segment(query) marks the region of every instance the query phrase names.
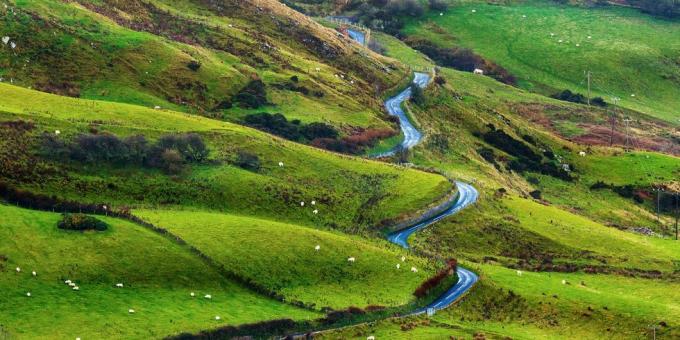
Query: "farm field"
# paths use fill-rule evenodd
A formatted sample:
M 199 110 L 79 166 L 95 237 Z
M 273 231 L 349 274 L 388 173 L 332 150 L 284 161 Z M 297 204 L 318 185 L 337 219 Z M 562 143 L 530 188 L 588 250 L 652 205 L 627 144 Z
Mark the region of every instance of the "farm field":
M 0 254 L 4 255 L 0 273 L 0 322 L 3 334 L 19 338 L 125 338 L 132 339 L 157 338 L 188 331 L 288 317 L 300 320 L 317 318 L 320 314 L 291 306 L 257 294 L 222 276 L 219 271 L 208 265 L 185 247 L 138 225 L 112 218 L 102 218 L 110 227 L 104 232 L 76 232 L 57 229 L 60 214 L 27 210 L 2 204 L 0 210 L 3 219 L 0 223 Z M 64 281 L 69 279 L 77 283 L 80 290 L 74 292 Z M 124 288 L 116 288 L 116 283 L 124 283 Z M 211 294 L 213 299 L 204 299 L 205 294 Z M 16 267 L 22 268 L 20 274 L 15 271 Z M 31 271 L 36 271 L 37 276 L 32 276 Z
M 675 21 L 657 19 L 636 10 L 617 7 L 587 8 L 555 5 L 550 2 L 533 0 L 509 5 L 498 6 L 475 1 L 454 4 L 443 16 L 433 13 L 423 18 L 411 20 L 403 30 L 406 35 L 425 38 L 443 47 L 460 46 L 470 48 L 485 57 L 501 65 L 517 76 L 521 87 L 543 94 L 551 95 L 566 89 L 581 93 L 587 93 L 586 71 L 592 71 L 594 96 L 602 96 L 609 103 L 614 96 L 621 98 L 620 105 L 666 121 L 677 126 L 680 104 L 677 99 L 680 95 L 679 89 L 680 69 L 674 59 L 680 49 L 680 29 Z

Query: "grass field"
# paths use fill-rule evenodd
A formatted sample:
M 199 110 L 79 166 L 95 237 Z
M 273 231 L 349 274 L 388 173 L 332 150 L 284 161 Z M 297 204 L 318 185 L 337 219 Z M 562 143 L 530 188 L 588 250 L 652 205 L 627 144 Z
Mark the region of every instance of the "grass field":
M 0 105 L 2 120 L 33 120 L 39 125 L 36 132 L 60 130 L 66 138 L 85 132 L 94 124 L 99 131 L 109 131 L 120 135 L 143 134 L 152 140 L 162 134 L 182 132 L 198 132 L 202 134 L 213 151 L 210 156 L 214 164 L 195 166 L 189 175 L 173 178 L 154 170 L 124 167 L 92 166 L 67 167 L 74 180 L 64 183 L 57 178 L 45 178 L 37 190 L 53 193 L 70 199 L 97 202 L 105 200 L 117 206 L 131 204 L 147 206 L 170 205 L 182 205 L 214 209 L 284 220 L 310 225 L 359 230 L 377 227 L 384 221 L 394 220 L 421 209 L 446 194 L 453 187 L 444 177 L 378 162 L 340 155 L 286 141 L 246 127 L 169 110 L 155 110 L 132 105 L 59 97 L 4 84 L 0 86 L 0 93 L 9 99 Z M 238 150 L 246 150 L 259 156 L 262 167 L 258 172 L 247 171 L 230 164 Z M 311 209 L 296 209 L 300 201 L 319 200 L 320 215 L 313 215 Z M 285 167 L 278 167 L 278 161 L 284 161 Z
M 145 210 L 136 212 L 142 218 L 168 230 L 199 249 L 237 275 L 260 286 L 283 295 L 287 301 L 301 301 L 318 309 L 325 307 L 339 309 L 351 306 L 364 307 L 370 305 L 394 307 L 408 304 L 413 301 L 412 292 L 435 271 L 433 264 L 418 257 L 410 256 L 403 264 L 400 259 L 406 252 L 383 241 L 370 242 L 362 238 L 272 221 L 241 216 L 192 211 Z M 411 265 L 420 269 L 417 273 L 410 272 Z M 348 257 L 356 257 L 356 263 L 348 263 Z M 401 263 L 402 269 L 395 268 L 397 263 Z M 316 245 L 320 245 L 320 250 L 315 250 Z
M 116 219 L 101 217 L 110 226 L 106 232 L 73 232 L 56 229 L 60 214 L 27 210 L 0 204 L 0 254 L 8 259 L 0 264 L 0 320 L 4 334 L 14 338 L 120 338 L 135 339 L 158 338 L 177 333 L 285 317 L 300 319 L 317 318 L 318 314 L 290 306 L 258 295 L 222 277 L 217 270 L 209 266 L 186 248 L 140 226 Z M 75 281 L 81 289 L 76 292 L 62 282 L 67 279 Z M 115 283 L 124 282 L 124 288 L 115 288 Z M 206 294 L 212 294 L 211 301 L 202 297 Z M 198 297 L 190 298 L 190 292 L 195 292 Z M 135 309 L 135 314 L 128 313 L 128 309 Z M 15 267 L 19 267 L 23 270 L 17 274 Z M 37 271 L 37 276 L 33 277 L 30 271 Z M 222 320 L 216 321 L 214 316 L 220 316 Z
M 407 34 L 426 38 L 442 46 L 458 45 L 470 48 L 506 68 L 520 79 L 520 87 L 546 94 L 553 94 L 564 89 L 585 93 L 587 89 L 584 72 L 592 71 L 594 95 L 603 97 L 610 103 L 613 96 L 621 98 L 620 105 L 678 125 L 680 68 L 676 57 L 680 48 L 680 23 L 653 18 L 636 10 L 618 7 L 592 8 L 587 9 L 569 6 L 561 6 L 543 1 L 529 1 L 500 6 L 473 1 L 456 4 L 442 16 L 432 13 L 424 19 L 412 20 L 403 31 Z

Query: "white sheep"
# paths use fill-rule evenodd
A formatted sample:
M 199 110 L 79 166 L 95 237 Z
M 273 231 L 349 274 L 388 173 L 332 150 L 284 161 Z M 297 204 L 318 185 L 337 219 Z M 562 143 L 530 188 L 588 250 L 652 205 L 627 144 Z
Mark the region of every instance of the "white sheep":
M 37 276 L 37 272 L 36 271 L 32 271 L 32 276 Z
M 190 295 L 191 297 L 195 297 L 195 293 L 193 292 L 191 292 Z
M 215 320 L 219 321 L 221 318 L 220 316 L 215 316 Z
M 78 286 L 74 286 L 72 289 L 72 290 L 77 291 L 79 291 L 79 287 Z
M 55 135 L 60 135 L 61 134 L 60 130 L 55 130 Z
M 401 259 L 402 262 L 405 262 L 406 258 L 405 256 L 402 256 Z
M 576 47 L 580 47 L 580 44 L 578 43 L 577 42 Z
M 317 251 L 321 250 L 320 249 L 320 245 L 316 245 L 314 249 Z
M 474 9 L 473 8 L 472 13 L 476 13 L 476 9 Z
M 563 280 L 561 281 L 563 285 L 566 285 L 567 283 L 567 281 L 565 280 Z
M 320 72 L 322 70 L 318 67 L 316 67 L 315 70 L 316 72 Z
M 516 272 L 518 276 L 522 276 L 522 274 L 523 274 L 521 270 L 517 270 Z
M 301 201 L 300 204 L 301 207 L 304 207 L 305 203 L 304 201 Z
M 444 15 L 441 11 L 439 15 L 442 16 Z
M 314 210 L 313 211 L 314 214 L 318 214 L 318 209 L 316 209 Z
M 279 164 L 278 162 L 279 167 L 283 167 L 284 165 L 284 163 L 280 161 Z
M 26 295 L 27 297 L 31 297 L 31 292 L 27 292 Z
M 123 288 L 124 287 L 123 283 L 117 283 L 116 286 L 118 288 Z
M 16 272 L 19 272 L 17 273 L 21 272 L 21 268 L 20 267 L 16 267 Z
M 398 269 L 400 269 L 400 265 L 398 262 L 396 265 L 397 270 Z
M 348 262 L 354 263 L 355 261 L 355 257 L 349 257 L 348 260 Z
M 156 110 L 160 110 L 162 108 L 159 106 L 154 106 L 155 111 Z
M 129 308 L 128 313 L 132 314 L 136 312 L 135 311 L 134 309 L 130 309 Z
M 415 273 L 419 272 L 418 271 L 416 267 L 411 267 L 411 271 Z
M 592 36 L 588 36 L 587 39 L 592 39 Z
M 375 340 L 375 336 L 371 335 L 372 336 L 369 336 L 365 339 L 368 340 Z
M 77 337 L 76 340 L 81 340 L 81 338 L 79 337 Z
M 586 156 L 586 152 L 582 151 L 580 153 L 579 151 L 579 156 L 584 157 Z
M 564 41 L 561 39 L 557 41 L 559 42 L 557 43 L 561 43 Z
M 474 69 L 473 73 L 479 75 L 483 75 L 484 73 L 485 72 L 481 69 L 478 68 Z
M 212 299 L 212 296 L 209 294 L 208 294 L 203 297 L 207 299 Z
M 15 49 L 17 45 L 16 44 L 15 42 L 11 42 L 10 45 L 11 48 L 14 49 Z
M 75 287 L 76 285 L 76 283 L 74 282 L 70 282 L 68 285 L 71 287 Z
M 311 205 L 316 205 L 316 201 L 314 200 L 312 200 L 311 203 Z
M 67 279 L 67 280 L 64 281 L 64 283 L 68 285 L 72 283 L 72 281 Z
M 9 42 L 10 38 L 9 36 L 4 36 L 2 39 L 2 41 L 6 46 Z

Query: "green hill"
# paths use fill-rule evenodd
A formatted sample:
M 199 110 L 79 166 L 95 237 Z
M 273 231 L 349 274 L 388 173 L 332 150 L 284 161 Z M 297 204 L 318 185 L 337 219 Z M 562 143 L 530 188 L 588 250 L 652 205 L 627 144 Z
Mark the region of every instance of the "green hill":
M 187 248 L 143 227 L 116 219 L 100 217 L 110 226 L 105 232 L 78 232 L 56 229 L 61 214 L 31 211 L 0 204 L 0 213 L 3 217 L 0 223 L 0 302 L 0 319 L 3 335 L 18 338 L 159 338 L 183 332 L 278 318 L 311 319 L 319 315 L 256 294 L 221 276 L 219 271 L 198 258 Z M 71 280 L 77 283 L 79 290 L 73 291 L 64 280 Z M 124 288 L 116 288 L 116 283 L 124 283 Z M 205 294 L 211 294 L 213 299 L 204 299 Z M 20 274 L 15 271 L 16 267 L 22 268 Z M 31 271 L 36 271 L 37 276 L 32 276 Z M 191 297 L 190 292 L 195 292 L 196 297 Z
M 584 94 L 588 91 L 584 71 L 593 72 L 593 96 L 602 96 L 609 103 L 614 96 L 621 98 L 620 105 L 677 125 L 680 72 L 677 57 L 680 46 L 678 21 L 658 19 L 633 9 L 617 7 L 583 8 L 555 4 L 549 1 L 528 1 L 499 6 L 474 1 L 456 4 L 442 16 L 432 13 L 424 18 L 411 21 L 403 31 L 409 36 L 425 38 L 439 45 L 448 47 L 452 44 L 469 48 L 506 68 L 519 79 L 520 86 L 543 94 L 552 95 L 567 88 Z

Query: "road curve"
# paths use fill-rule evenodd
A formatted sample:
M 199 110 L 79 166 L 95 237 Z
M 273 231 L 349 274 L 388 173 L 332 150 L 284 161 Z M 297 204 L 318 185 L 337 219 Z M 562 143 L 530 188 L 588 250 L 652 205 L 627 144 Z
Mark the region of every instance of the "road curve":
M 479 194 L 477 190 L 469 184 L 461 182 L 456 182 L 458 190 L 458 197 L 456 201 L 450 208 L 438 215 L 427 220 L 388 235 L 388 240 L 408 250 L 408 239 L 410 235 L 462 210 L 477 201 Z M 399 118 L 400 126 L 405 138 L 400 145 L 389 151 L 373 156 L 379 158 L 394 155 L 398 149 L 409 149 L 417 145 L 422 139 L 422 133 L 416 129 L 406 115 L 401 106 L 404 101 L 410 98 L 413 90 L 410 86 L 399 94 L 385 101 L 385 106 L 389 114 Z M 478 280 L 478 275 L 458 265 L 457 272 L 459 281 L 453 286 L 429 305 L 423 308 L 414 311 L 410 314 L 415 315 L 424 313 L 429 309 L 440 310 L 449 306 L 472 287 Z M 430 80 L 429 74 L 415 72 L 413 84 L 422 88 L 426 87 Z M 363 32 L 349 28 L 348 33 L 350 37 L 363 45 L 365 41 L 365 36 Z

